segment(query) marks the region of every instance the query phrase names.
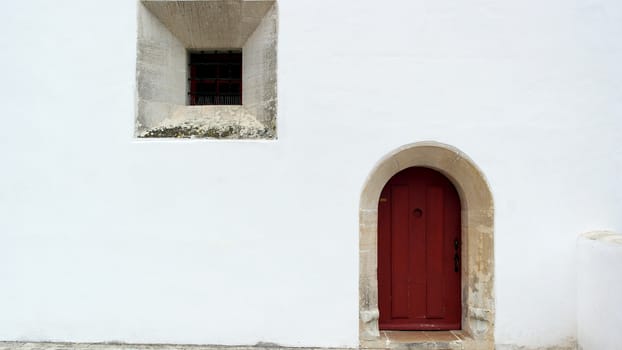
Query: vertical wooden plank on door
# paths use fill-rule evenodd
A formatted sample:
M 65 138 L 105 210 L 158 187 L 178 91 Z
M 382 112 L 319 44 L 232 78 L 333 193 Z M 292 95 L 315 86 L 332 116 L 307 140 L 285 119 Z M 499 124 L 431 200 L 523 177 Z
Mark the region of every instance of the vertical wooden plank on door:
M 409 185 L 393 185 L 391 188 L 392 205 L 391 212 L 391 225 L 392 229 L 391 244 L 391 318 L 408 318 L 409 301 L 408 284 L 409 275 L 408 271 L 409 249 Z
M 427 311 L 426 302 L 426 288 L 427 284 L 426 261 L 426 217 L 425 213 L 426 209 L 426 199 L 423 191 L 425 190 L 425 183 L 413 176 L 411 183 L 411 203 L 409 216 L 412 216 L 411 231 L 411 241 L 410 246 L 411 254 L 409 263 L 410 265 L 410 277 L 412 280 L 410 291 L 411 313 L 410 315 L 412 319 L 425 319 Z
M 380 313 L 380 323 L 389 322 L 391 318 L 390 310 L 391 310 L 390 300 L 391 286 L 391 255 L 385 252 L 390 252 L 391 244 L 391 196 L 390 190 L 384 188 L 381 194 L 378 207 L 378 268 L 377 272 L 378 278 L 378 297 L 379 309 L 384 311 Z
M 459 196 L 454 187 L 449 185 L 445 193 L 445 219 L 444 217 L 445 226 L 444 230 L 445 234 L 445 253 L 444 260 L 449 266 L 444 267 L 445 278 L 446 304 L 446 318 L 449 323 L 455 324 L 457 329 L 459 327 L 461 320 L 461 272 L 460 268 L 462 247 L 461 240 L 461 227 L 460 222 L 461 208 Z M 457 254 L 459 259 L 456 267 L 455 255 Z M 454 270 L 457 267 L 459 271 Z
M 445 313 L 445 290 L 444 282 L 445 276 L 443 268 L 444 238 L 444 191 L 443 187 L 429 185 L 426 190 L 427 212 L 426 239 L 427 237 L 427 252 L 426 256 L 427 264 L 427 278 L 428 280 L 426 302 L 427 306 L 427 318 L 443 318 Z

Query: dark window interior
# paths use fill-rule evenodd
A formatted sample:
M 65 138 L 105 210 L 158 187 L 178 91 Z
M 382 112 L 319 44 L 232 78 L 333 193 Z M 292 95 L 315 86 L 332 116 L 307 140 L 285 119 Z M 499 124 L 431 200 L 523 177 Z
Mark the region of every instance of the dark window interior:
M 230 51 L 213 51 L 211 52 L 190 53 L 189 62 L 189 69 L 190 73 L 189 82 L 189 105 L 242 105 L 242 53 Z

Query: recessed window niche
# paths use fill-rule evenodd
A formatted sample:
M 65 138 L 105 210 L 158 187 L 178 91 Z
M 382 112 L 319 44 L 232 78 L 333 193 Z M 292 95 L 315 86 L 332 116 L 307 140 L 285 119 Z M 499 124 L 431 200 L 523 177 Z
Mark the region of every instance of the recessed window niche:
M 225 51 L 216 51 L 210 52 L 201 51 L 189 54 L 189 91 L 188 93 L 190 105 L 242 105 L 242 53 L 231 50 Z
M 276 0 L 216 0 L 198 1 L 138 0 L 137 77 L 135 136 L 141 138 L 215 138 L 238 139 L 276 139 L 277 90 L 276 79 L 278 21 Z

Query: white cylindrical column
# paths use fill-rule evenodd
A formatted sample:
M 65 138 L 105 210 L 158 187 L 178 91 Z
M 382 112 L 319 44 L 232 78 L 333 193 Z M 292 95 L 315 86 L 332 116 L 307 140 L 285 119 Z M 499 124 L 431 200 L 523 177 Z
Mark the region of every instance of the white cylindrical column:
M 577 327 L 579 348 L 583 350 L 617 350 L 622 349 L 622 332 L 619 328 L 622 324 L 622 235 L 611 232 L 600 232 L 583 233 L 578 240 L 578 252 L 577 309 Z

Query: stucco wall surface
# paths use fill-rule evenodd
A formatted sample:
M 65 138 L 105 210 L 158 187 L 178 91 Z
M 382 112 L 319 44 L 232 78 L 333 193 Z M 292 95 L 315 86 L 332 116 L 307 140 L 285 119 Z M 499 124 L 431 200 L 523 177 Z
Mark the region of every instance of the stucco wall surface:
M 619 349 L 622 343 L 622 335 L 619 331 L 619 326 L 622 322 L 622 308 L 620 300 L 622 293 L 622 275 L 619 270 L 622 265 L 622 234 L 610 232 L 590 232 L 580 236 L 577 243 L 578 257 L 577 286 L 577 321 L 579 350 L 612 350 Z
M 361 0 L 279 0 L 278 91 L 278 141 L 142 141 L 133 139 L 136 44 L 136 3 L 132 1 L 7 1 L 0 12 L 0 103 L 4 131 L 0 143 L 0 340 L 229 344 L 254 344 L 262 341 L 293 346 L 357 346 L 358 338 L 358 205 L 364 180 L 379 159 L 404 144 L 430 139 L 457 147 L 476 163 L 488 179 L 495 203 L 495 252 L 496 342 L 510 348 L 553 348 L 576 336 L 576 234 L 596 229 L 622 230 L 621 147 L 622 109 L 622 3 L 614 0 L 485 1 Z

